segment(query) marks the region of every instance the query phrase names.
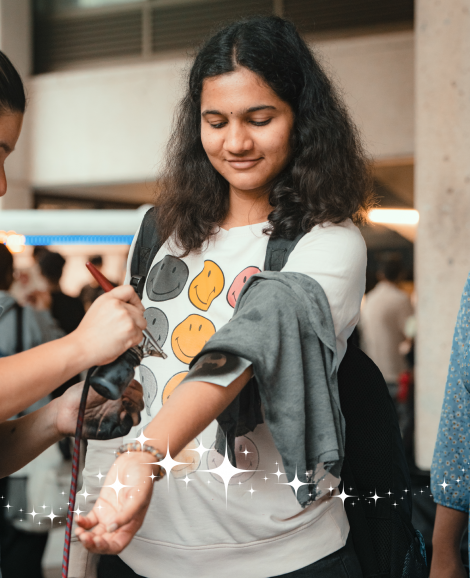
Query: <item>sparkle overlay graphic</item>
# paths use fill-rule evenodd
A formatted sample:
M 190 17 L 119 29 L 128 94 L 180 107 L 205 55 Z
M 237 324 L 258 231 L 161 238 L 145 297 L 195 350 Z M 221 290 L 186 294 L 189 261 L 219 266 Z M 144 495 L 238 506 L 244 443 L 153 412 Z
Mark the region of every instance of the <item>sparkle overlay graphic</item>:
M 198 447 L 196 448 L 190 448 L 189 447 L 190 451 L 194 451 L 198 453 L 201 459 L 202 459 L 203 456 L 205 452 L 207 452 L 211 450 L 211 448 L 206 448 L 201 440 Z
M 290 482 L 284 482 L 279 484 L 284 485 L 288 485 L 292 487 L 295 493 L 295 494 L 297 498 L 297 493 L 299 488 L 304 485 L 309 485 L 308 483 L 304 483 L 299 480 L 297 474 L 297 467 L 296 469 L 294 479 Z
M 237 468 L 232 465 L 228 457 L 227 450 L 227 444 L 224 459 L 222 463 L 218 467 L 208 470 L 200 470 L 201 472 L 205 472 L 209 473 L 214 474 L 221 478 L 225 486 L 226 502 L 226 507 L 227 509 L 228 497 L 228 486 L 232 477 L 236 475 L 250 471 Z
M 118 498 L 119 500 L 119 493 L 123 488 L 134 487 L 122 484 L 119 479 L 119 473 L 120 472 L 116 471 L 116 479 L 112 484 L 104 486 L 104 487 L 108 487 L 113 489 L 116 493 L 117 500 Z
M 191 465 L 190 463 L 184 462 L 179 462 L 173 459 L 171 456 L 169 448 L 169 439 L 168 441 L 167 448 L 167 452 L 165 458 L 159 462 L 150 462 L 149 465 L 159 465 L 165 469 L 167 481 L 168 489 L 169 492 L 169 475 L 171 471 L 175 466 L 182 465 Z

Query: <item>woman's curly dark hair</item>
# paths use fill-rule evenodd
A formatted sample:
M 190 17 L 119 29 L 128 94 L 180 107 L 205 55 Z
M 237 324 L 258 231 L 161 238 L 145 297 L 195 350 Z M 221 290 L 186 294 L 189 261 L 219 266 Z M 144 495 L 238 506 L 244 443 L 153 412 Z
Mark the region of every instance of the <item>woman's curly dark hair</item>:
M 175 234 L 176 243 L 185 256 L 191 251 L 200 249 L 204 242 L 215 234 L 227 215 L 229 202 L 229 183 L 214 169 L 205 152 L 201 140 L 201 96 L 204 79 L 232 72 L 240 65 L 259 75 L 280 98 L 291 106 L 294 114 L 291 149 L 292 155 L 289 164 L 270 184 L 269 202 L 273 208 L 268 218 L 270 224 L 265 232 L 277 237 L 293 239 L 301 232 L 309 232 L 315 225 L 329 221 L 337 224 L 351 217 L 355 223 L 362 222 L 373 198 L 368 162 L 356 128 L 331 82 L 292 23 L 279 17 L 270 16 L 245 19 L 229 24 L 208 40 L 199 51 L 190 70 L 187 90 L 178 108 L 173 131 L 167 149 L 159 190 L 158 227 L 163 240 Z

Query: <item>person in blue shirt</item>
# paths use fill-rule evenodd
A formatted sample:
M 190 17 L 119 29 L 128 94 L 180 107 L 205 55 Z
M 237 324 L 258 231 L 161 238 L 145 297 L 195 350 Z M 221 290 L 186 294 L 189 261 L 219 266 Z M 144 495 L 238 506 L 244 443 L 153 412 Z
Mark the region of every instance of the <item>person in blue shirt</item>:
M 438 432 L 431 469 L 431 490 L 437 506 L 433 538 L 433 553 L 430 578 L 461 578 L 468 577 L 468 573 L 463 564 L 460 552 L 460 546 L 464 530 L 467 526 L 470 500 L 470 357 L 470 274 L 464 288 L 454 333 L 446 387 Z

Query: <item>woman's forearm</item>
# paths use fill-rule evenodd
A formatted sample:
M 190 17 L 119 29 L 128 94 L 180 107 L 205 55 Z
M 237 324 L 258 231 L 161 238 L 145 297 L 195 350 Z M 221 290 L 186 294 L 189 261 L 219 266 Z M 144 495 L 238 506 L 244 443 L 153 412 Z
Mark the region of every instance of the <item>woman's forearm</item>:
M 73 333 L 60 339 L 39 346 L 16 355 L 0 359 L 0 422 L 8 419 L 44 397 L 75 375 L 86 369 L 87 358 L 79 341 Z
M 56 425 L 56 408 L 57 402 L 54 400 L 39 410 L 20 418 L 0 423 L 0 479 L 20 469 L 54 443 L 58 441 L 63 437 L 58 431 Z
M 252 376 L 252 367 L 250 366 L 236 379 L 229 386 L 225 387 L 201 381 L 183 383 L 178 387 L 145 430 L 145 435 L 150 438 L 149 443 L 165 454 L 169 443 L 170 454 L 174 457 L 190 442 L 206 428 L 235 398 Z
M 462 578 L 467 575 L 462 562 L 460 551 L 460 547 L 463 533 L 468 523 L 468 513 L 438 504 L 437 507 L 432 541 L 433 545 L 433 553 L 430 578 Z

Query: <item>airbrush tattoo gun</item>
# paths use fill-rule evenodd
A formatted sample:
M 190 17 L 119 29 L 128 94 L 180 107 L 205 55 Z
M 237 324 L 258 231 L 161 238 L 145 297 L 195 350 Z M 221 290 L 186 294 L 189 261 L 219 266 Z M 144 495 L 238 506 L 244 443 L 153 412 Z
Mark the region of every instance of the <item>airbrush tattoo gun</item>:
M 90 384 L 99 394 L 108 399 L 115 400 L 119 398 L 133 379 L 135 368 L 140 365 L 143 358 L 149 356 L 161 357 L 166 360 L 167 356 L 158 343 L 148 331 L 143 330 L 144 338 L 142 343 L 128 350 L 122 354 L 114 361 L 106 365 L 97 367 L 92 374 L 90 378 Z M 107 278 L 95 268 L 89 261 L 86 266 L 90 272 L 102 288 L 107 292 L 113 289 L 113 286 Z

